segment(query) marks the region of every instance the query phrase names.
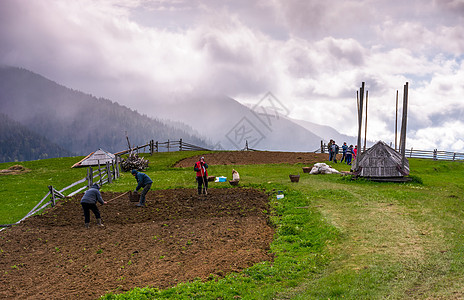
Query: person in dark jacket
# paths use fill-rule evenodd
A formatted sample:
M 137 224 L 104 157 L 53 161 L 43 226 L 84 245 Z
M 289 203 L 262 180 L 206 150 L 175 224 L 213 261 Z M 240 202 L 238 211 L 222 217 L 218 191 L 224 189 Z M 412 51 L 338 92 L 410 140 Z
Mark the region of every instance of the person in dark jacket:
M 351 165 L 353 153 L 353 145 L 350 145 L 347 150 L 346 157 L 346 163 L 349 165 Z
M 337 145 L 335 141 L 333 141 L 332 144 L 331 149 L 332 147 L 332 161 L 335 163 L 337 163 L 337 155 L 339 152 L 339 146 Z
M 100 213 L 96 203 L 99 202 L 103 205 L 108 203 L 103 200 L 100 191 L 99 192 L 100 186 L 96 183 L 91 186 L 91 188 L 86 191 L 80 202 L 82 206 L 84 214 L 85 223 L 85 227 L 89 229 L 90 217 L 90 209 L 94 214 L 96 218 L 98 226 L 103 226 Z
M 342 146 L 342 157 L 340 161 L 341 162 L 343 162 L 345 160 L 346 163 L 347 161 L 346 157 L 347 153 L 348 147 L 346 142 L 344 142 Z
M 330 161 L 332 161 L 333 157 L 333 153 L 332 146 L 334 142 L 331 138 L 328 144 L 329 160 Z
M 141 191 L 139 203 L 135 205 L 139 207 L 143 207 L 145 206 L 146 196 L 151 187 L 153 182 L 151 178 L 147 175 L 134 169 L 134 170 L 130 171 L 135 178 L 138 184 L 134 191 L 137 193 L 137 191 L 141 188 L 143 188 L 142 193 Z
M 195 163 L 194 170 L 195 172 L 196 170 L 196 178 L 198 185 L 198 194 L 201 195 L 202 193 L 205 194 L 207 193 L 208 183 L 208 175 L 207 170 L 208 166 L 205 161 L 204 157 L 201 157 L 199 161 Z

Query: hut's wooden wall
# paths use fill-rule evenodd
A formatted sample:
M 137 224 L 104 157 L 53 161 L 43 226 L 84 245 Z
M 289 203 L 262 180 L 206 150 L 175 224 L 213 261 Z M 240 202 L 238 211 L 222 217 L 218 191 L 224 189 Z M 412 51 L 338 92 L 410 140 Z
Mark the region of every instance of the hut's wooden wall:
M 401 177 L 404 175 L 399 172 L 398 168 L 401 164 L 401 157 L 398 153 L 382 142 L 378 142 L 361 156 L 358 166 L 361 170 L 359 175 L 363 177 Z

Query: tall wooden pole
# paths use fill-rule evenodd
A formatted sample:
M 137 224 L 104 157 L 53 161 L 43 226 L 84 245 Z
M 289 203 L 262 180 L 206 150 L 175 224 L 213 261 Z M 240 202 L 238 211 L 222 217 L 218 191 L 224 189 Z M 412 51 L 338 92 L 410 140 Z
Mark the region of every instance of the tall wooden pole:
M 368 91 L 366 91 L 366 104 L 365 121 L 365 133 L 364 142 L 363 151 L 366 151 L 367 132 L 367 116 L 368 100 Z
M 359 96 L 358 115 L 358 129 L 357 152 L 355 164 L 355 168 L 356 172 L 358 170 L 359 160 L 361 153 L 361 144 L 362 120 L 363 102 L 364 92 L 365 82 L 362 82 L 362 85 L 359 92 Z
M 406 138 L 406 130 L 407 122 L 408 92 L 408 82 L 406 82 L 405 86 L 404 84 L 403 104 L 402 124 L 401 129 L 401 143 L 402 165 L 402 169 L 404 169 L 405 163 L 405 158 Z
M 395 150 L 399 149 L 397 147 L 397 128 L 398 112 L 398 89 L 396 92 L 396 106 L 395 123 Z

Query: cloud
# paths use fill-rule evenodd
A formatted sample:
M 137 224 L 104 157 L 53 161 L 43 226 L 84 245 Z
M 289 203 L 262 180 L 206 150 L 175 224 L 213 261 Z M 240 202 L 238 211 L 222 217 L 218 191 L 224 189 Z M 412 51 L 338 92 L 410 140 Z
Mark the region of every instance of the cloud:
M 462 137 L 462 133 L 461 129 L 464 125 L 463 121 L 453 120 L 442 124 L 439 126 L 429 127 L 425 127 L 413 132 L 410 132 L 408 138 L 409 142 L 410 148 L 413 145 L 419 145 L 412 148 L 423 150 L 430 150 L 434 149 L 461 152 L 464 147 L 464 140 Z
M 356 110 L 356 92 L 364 80 L 369 91 L 369 134 L 372 140 L 393 140 L 396 89 L 401 93 L 405 81 L 410 83 L 410 114 L 411 143 L 428 147 L 459 145 L 462 140 L 462 101 L 464 76 L 463 57 L 464 50 L 463 1 L 410 1 L 405 9 L 404 1 L 317 1 L 289 0 L 224 2 L 220 1 L 117 0 L 44 1 L 4 0 L 0 4 L 0 63 L 28 68 L 67 86 L 114 100 L 137 109 L 153 106 L 204 91 L 236 97 L 240 101 L 251 103 L 270 91 L 291 108 L 291 116 L 332 126 L 343 133 L 353 135 L 357 133 Z M 448 137 L 456 142 L 447 144 L 437 135 L 426 142 L 423 130 L 443 129 L 450 125 L 460 128 Z
M 359 19 L 361 11 L 364 12 L 363 17 L 369 19 L 371 14 L 368 5 L 364 5 L 363 1 L 337 1 L 331 0 L 327 1 L 285 0 L 277 0 L 272 2 L 276 13 L 283 24 L 285 24 L 291 34 L 310 39 L 321 39 L 328 35 L 336 37 L 345 37 L 352 34 L 354 28 L 359 29 L 360 25 Z
M 451 26 L 436 26 L 430 29 L 428 28 L 426 24 L 419 22 L 411 22 L 407 21 L 403 22 L 398 22 L 395 20 L 387 20 L 378 31 L 383 40 L 390 45 L 403 47 L 411 50 L 416 53 L 424 53 L 428 55 L 432 55 L 442 52 L 456 56 L 462 55 L 464 51 L 464 26 L 457 25 Z

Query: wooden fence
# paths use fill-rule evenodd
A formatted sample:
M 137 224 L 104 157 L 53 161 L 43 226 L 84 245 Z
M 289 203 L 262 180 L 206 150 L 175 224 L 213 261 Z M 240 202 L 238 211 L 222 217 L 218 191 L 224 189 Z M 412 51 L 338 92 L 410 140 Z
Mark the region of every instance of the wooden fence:
M 91 167 L 87 167 L 87 173 L 85 178 L 79 180 L 60 190 L 56 190 L 52 185 L 48 186 L 48 192 L 30 212 L 19 221 L 13 224 L 0 224 L 0 227 L 7 227 L 17 224 L 29 217 L 39 212 L 50 205 L 51 207 L 55 206 L 57 199 L 62 199 L 67 197 L 71 197 L 80 192 L 91 187 L 94 183 L 98 183 L 101 186 L 107 183 L 111 183 L 120 176 L 120 171 L 119 162 L 116 158 L 116 161 L 108 162 L 104 165 L 98 165 L 95 169 Z M 71 190 L 74 189 L 66 196 L 65 195 L 65 191 Z M 50 195 L 50 200 L 44 203 L 44 202 Z
M 160 142 L 152 140 L 146 144 L 141 146 L 137 146 L 133 148 L 114 153 L 114 154 L 118 156 L 126 154 L 132 151 L 139 152 L 142 148 L 145 153 L 146 151 L 147 147 L 151 156 L 153 153 L 162 152 L 178 151 L 213 151 L 209 149 L 184 142 L 181 138 L 179 141 L 174 140 L 174 141 L 169 140 L 165 142 Z M 266 150 L 261 150 L 249 148 L 247 139 L 245 142 L 245 147 L 240 151 L 264 151 Z
M 181 139 L 172 141 L 160 142 L 152 140 L 146 144 L 141 146 L 137 146 L 133 148 L 115 153 L 115 155 L 121 155 L 126 154 L 132 151 L 136 151 L 137 152 L 142 149 L 146 151 L 147 148 L 150 154 L 158 152 L 163 152 L 163 150 L 168 152 L 173 151 L 211 151 L 211 150 L 184 142 Z M 420 158 L 438 160 L 446 160 L 457 161 L 464 160 L 464 153 L 435 150 L 417 150 L 412 148 L 410 149 L 405 149 L 406 157 L 411 158 Z M 328 153 L 328 146 L 321 141 L 321 147 L 312 152 L 319 153 Z M 261 151 L 259 150 L 248 148 L 248 141 L 246 141 L 245 148 L 241 150 L 256 151 Z M 341 152 L 341 145 L 340 147 L 340 154 Z
M 419 150 L 411 148 L 409 149 L 405 149 L 405 153 L 407 158 L 418 158 L 438 160 L 463 161 L 464 161 L 464 153 L 444 151 L 438 150 L 437 149 L 431 150 Z M 316 150 L 315 152 L 328 153 L 328 146 L 321 141 L 321 148 Z M 339 153 L 342 153 L 341 145 Z M 367 150 L 370 148 L 366 148 L 366 152 Z
M 132 151 L 138 152 L 143 149 L 145 152 L 148 147 L 148 150 L 151 155 L 154 153 L 160 152 L 181 151 L 210 151 L 210 149 L 205 148 L 198 146 L 185 142 L 181 139 L 179 140 L 173 140 L 175 141 L 167 140 L 166 142 L 162 142 L 151 140 L 145 145 L 138 146 L 119 152 L 113 154 L 117 155 L 121 155 L 126 154 Z

